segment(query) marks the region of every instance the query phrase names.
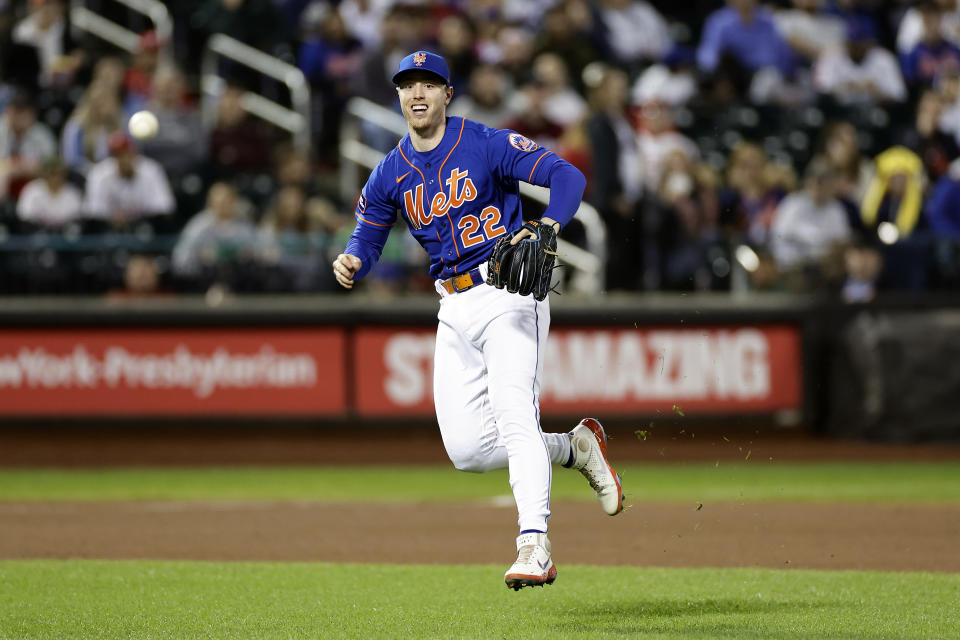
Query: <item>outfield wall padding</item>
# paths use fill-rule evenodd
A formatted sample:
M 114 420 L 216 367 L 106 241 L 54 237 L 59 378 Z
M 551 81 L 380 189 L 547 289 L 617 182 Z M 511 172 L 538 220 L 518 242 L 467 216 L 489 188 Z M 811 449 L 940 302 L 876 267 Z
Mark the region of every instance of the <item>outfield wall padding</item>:
M 552 323 L 541 402 L 552 416 L 602 415 L 629 418 L 746 420 L 781 426 L 800 426 L 837 435 L 905 439 L 955 436 L 960 338 L 954 323 L 960 302 L 952 298 L 887 298 L 868 305 L 846 306 L 832 300 L 776 294 L 744 297 L 725 294 L 614 295 L 596 299 L 552 298 Z M 120 304 L 96 299 L 0 299 L 0 419 L 112 418 L 138 420 L 176 416 L 209 418 L 367 420 L 432 417 L 432 355 L 437 306 L 435 296 L 387 298 L 333 295 L 281 297 L 228 297 L 212 305 L 201 296 Z
M 838 436 L 900 441 L 931 439 L 960 439 L 960 310 L 890 312 L 863 310 L 847 322 L 840 336 L 830 364 L 835 382 L 832 386 L 828 431 Z

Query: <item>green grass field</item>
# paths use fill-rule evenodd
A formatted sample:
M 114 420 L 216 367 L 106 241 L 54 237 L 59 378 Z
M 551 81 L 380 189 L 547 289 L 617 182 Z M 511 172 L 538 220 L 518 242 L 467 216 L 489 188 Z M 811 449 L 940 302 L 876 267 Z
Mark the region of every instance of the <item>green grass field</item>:
M 960 576 L 898 573 L 746 570 L 600 568 L 565 566 L 553 587 L 512 592 L 501 583 L 502 566 L 402 566 L 309 564 L 65 561 L 26 561 L 0 563 L 0 636 L 7 638 L 238 638 L 670 638 L 937 638 L 958 638 Z
M 646 638 L 929 639 L 960 638 L 960 574 L 744 569 L 661 569 L 562 565 L 556 585 L 513 593 L 502 584 L 503 565 L 431 566 L 68 560 L 0 560 L 0 638 L 212 638 Z M 344 469 L 270 468 L 214 469 L 0 470 L 0 500 L 158 500 L 243 499 L 400 501 L 407 500 L 485 500 L 508 492 L 504 474 L 461 474 L 442 466 L 351 469 L 351 483 L 344 483 Z M 696 500 L 912 501 L 960 502 L 960 464 L 788 464 L 754 461 L 736 464 L 673 464 L 626 466 L 622 475 L 637 500 Z M 576 474 L 556 474 L 555 498 L 591 499 Z
M 0 470 L 0 500 L 220 500 L 239 499 L 369 501 L 484 500 L 510 492 L 504 473 L 468 474 L 455 471 L 450 465 L 431 466 L 288 468 L 237 468 L 62 470 Z M 805 464 L 760 462 L 618 465 L 628 499 L 647 501 L 707 500 L 714 501 L 766 500 L 960 502 L 960 463 L 937 463 Z M 557 500 L 592 500 L 578 473 L 554 474 L 553 497 Z

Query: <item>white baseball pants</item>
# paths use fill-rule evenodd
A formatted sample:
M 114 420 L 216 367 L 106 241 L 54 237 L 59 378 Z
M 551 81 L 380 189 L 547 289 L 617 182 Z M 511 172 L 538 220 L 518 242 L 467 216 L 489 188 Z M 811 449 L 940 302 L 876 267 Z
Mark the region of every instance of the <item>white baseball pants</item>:
M 569 437 L 565 434 L 542 433 L 539 422 L 539 390 L 550 317 L 549 298 L 539 303 L 531 296 L 522 296 L 482 284 L 460 293 L 448 294 L 438 286 L 441 295 L 434 367 L 434 395 L 437 418 L 446 452 L 457 469 L 476 473 L 508 467 L 510 484 L 517 504 L 520 530 L 547 531 L 553 463 L 563 464 L 570 455 Z

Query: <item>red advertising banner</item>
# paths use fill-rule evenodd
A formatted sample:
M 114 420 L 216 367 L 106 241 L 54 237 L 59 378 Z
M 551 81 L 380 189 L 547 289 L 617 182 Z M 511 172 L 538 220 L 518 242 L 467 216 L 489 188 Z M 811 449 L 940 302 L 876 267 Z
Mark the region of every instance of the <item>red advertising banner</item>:
M 685 414 L 750 413 L 800 409 L 802 369 L 800 332 L 796 326 L 765 326 L 611 329 L 592 328 L 551 330 L 546 351 L 541 401 L 542 409 L 574 413 L 606 412 L 615 414 L 670 412 L 675 406 Z M 432 389 L 433 331 L 372 328 L 357 330 L 354 367 L 357 413 L 368 416 L 425 414 L 433 411 Z
M 136 329 L 0 330 L 0 416 L 83 415 L 188 415 L 221 416 L 267 415 L 297 416 L 340 415 L 347 413 L 344 374 L 346 367 L 345 330 L 272 328 L 236 329 L 218 327 L 209 329 Z

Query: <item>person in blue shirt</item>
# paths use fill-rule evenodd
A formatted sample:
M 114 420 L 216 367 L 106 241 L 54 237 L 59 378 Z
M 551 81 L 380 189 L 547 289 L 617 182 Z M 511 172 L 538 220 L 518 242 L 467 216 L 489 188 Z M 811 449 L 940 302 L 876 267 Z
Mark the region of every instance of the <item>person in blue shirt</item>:
M 937 180 L 927 201 L 923 211 L 928 229 L 937 236 L 960 238 L 960 160 L 955 160 L 951 165 L 947 173 Z
M 537 234 L 523 226 L 518 186 L 521 180 L 550 188 L 550 201 L 538 224 L 563 228 L 577 211 L 586 184 L 582 173 L 557 155 L 514 131 L 496 129 L 445 114 L 453 95 L 447 63 L 440 55 L 419 50 L 403 58 L 393 79 L 409 131 L 373 170 L 359 197 L 356 209 L 357 226 L 343 253 L 332 263 L 336 280 L 348 290 L 367 273 L 380 256 L 398 214 L 429 256 L 431 277 L 441 298 L 434 361 L 434 402 L 443 443 L 451 460 L 459 470 L 477 472 L 507 468 L 518 511 L 517 559 L 503 577 L 511 589 L 551 584 L 557 575 L 547 534 L 553 463 L 577 469 L 587 478 L 607 513 L 613 516 L 623 510 L 620 478 L 606 460 L 606 436 L 597 419 L 585 418 L 569 433 L 542 433 L 539 422 L 539 393 L 550 313 L 548 297 L 541 301 L 487 285 L 487 261 L 498 239 L 515 232 L 512 243 Z
M 923 36 L 921 41 L 903 57 L 901 63 L 904 77 L 908 85 L 912 87 L 932 86 L 937 79 L 948 72 L 957 72 L 960 68 L 960 48 L 945 40 L 941 33 L 940 26 L 942 18 L 942 9 L 936 2 L 928 1 L 922 3 L 919 8 L 923 24 Z
M 706 21 L 696 56 L 698 65 L 703 72 L 713 73 L 727 56 L 731 58 L 751 74 L 763 68 L 774 67 L 787 79 L 793 76 L 796 66 L 794 53 L 776 28 L 772 16 L 767 10 L 757 6 L 756 0 L 727 0 L 727 6 L 712 13 Z

